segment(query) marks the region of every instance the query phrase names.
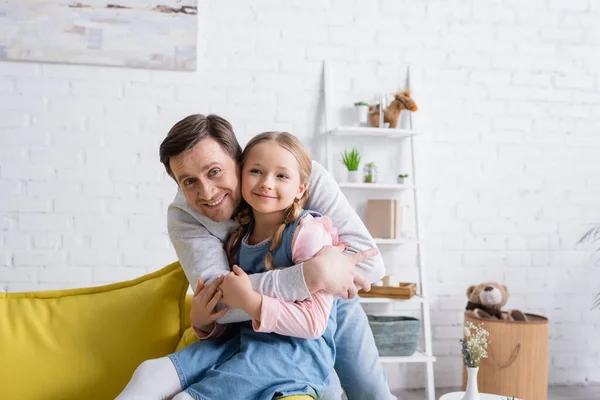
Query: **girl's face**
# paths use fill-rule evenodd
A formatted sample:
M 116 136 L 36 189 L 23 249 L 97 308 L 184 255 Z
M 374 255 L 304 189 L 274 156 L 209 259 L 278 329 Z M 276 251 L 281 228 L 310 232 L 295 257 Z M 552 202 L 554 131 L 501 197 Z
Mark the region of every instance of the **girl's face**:
M 255 214 L 270 214 L 283 211 L 293 203 L 295 199 L 301 199 L 307 187 L 307 183 L 301 183 L 299 168 L 299 164 L 294 155 L 273 141 L 267 141 L 255 145 L 248 154 L 242 170 L 242 196 L 252 208 Z

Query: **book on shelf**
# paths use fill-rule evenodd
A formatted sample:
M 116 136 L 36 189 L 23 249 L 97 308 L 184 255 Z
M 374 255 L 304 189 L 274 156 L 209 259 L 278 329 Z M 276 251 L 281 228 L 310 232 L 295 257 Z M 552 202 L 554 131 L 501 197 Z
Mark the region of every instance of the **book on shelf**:
M 389 239 L 399 239 L 401 236 L 401 227 L 402 223 L 401 214 L 402 209 L 398 201 L 394 199 L 387 199 L 381 200 L 369 199 L 367 202 L 367 211 L 366 226 L 370 233 L 374 238 Z

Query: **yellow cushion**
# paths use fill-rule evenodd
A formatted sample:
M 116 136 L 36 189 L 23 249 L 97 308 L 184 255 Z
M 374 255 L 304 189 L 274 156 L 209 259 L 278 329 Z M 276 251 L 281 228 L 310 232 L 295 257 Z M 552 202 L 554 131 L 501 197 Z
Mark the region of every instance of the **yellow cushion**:
M 176 351 L 178 351 L 191 344 L 197 341 L 198 339 L 195 333 L 191 327 L 190 317 L 191 301 L 194 295 L 188 294 L 185 300 L 185 315 L 184 324 L 185 330 L 181 337 L 179 343 L 177 344 Z
M 125 387 L 136 367 L 144 360 L 164 356 L 174 351 L 185 328 L 185 296 L 189 284 L 178 262 L 160 270 L 133 280 L 104 286 L 69 290 L 19 293 L 0 293 L 0 390 L 2 399 L 23 399 L 34 400 L 75 399 L 100 400 L 113 399 Z
M 191 327 L 188 327 L 184 332 L 178 344 L 177 343 L 176 351 L 178 351 L 191 344 L 197 341 L 198 339 L 195 333 Z

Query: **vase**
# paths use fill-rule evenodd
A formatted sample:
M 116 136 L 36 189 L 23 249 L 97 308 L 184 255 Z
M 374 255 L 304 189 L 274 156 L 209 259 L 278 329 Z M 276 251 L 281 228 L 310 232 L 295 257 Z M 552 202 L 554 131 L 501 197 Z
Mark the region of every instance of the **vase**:
M 477 367 L 472 368 L 467 366 L 467 381 L 466 390 L 464 395 L 461 400 L 480 400 L 477 383 L 477 377 L 479 368 Z
M 361 180 L 361 176 L 359 171 L 357 170 L 353 171 L 347 171 L 347 181 L 350 183 L 359 183 Z
M 372 162 L 366 163 L 363 169 L 364 175 L 364 182 L 367 183 L 376 183 L 377 181 L 377 169 L 376 165 Z
M 367 126 L 368 120 L 368 116 L 369 106 L 367 105 L 363 105 L 359 106 L 356 106 L 356 111 L 357 125 L 360 126 Z

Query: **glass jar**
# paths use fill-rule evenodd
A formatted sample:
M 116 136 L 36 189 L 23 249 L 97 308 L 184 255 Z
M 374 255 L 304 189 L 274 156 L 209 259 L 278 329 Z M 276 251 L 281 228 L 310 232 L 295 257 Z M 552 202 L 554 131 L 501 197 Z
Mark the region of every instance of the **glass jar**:
M 364 174 L 364 182 L 367 183 L 376 183 L 377 181 L 377 169 L 376 165 L 372 162 L 368 162 L 370 163 L 366 163 L 363 170 Z

